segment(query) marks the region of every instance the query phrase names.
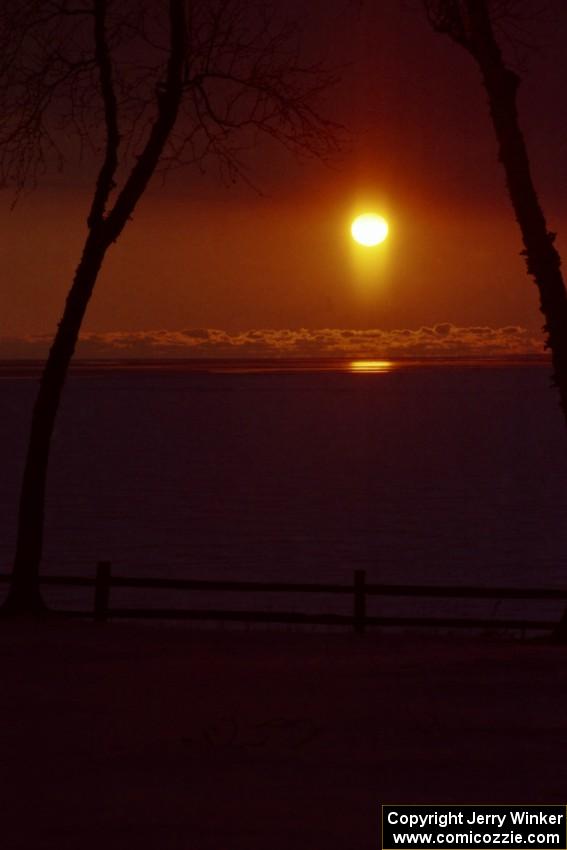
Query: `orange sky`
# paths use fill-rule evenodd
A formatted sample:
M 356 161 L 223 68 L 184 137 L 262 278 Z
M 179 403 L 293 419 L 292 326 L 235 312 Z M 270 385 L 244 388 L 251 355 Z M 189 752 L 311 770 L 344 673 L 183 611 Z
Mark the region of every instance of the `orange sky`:
M 313 44 L 340 59 L 357 57 L 328 107 L 336 118 L 346 121 L 355 133 L 351 148 L 330 169 L 318 163 L 299 164 L 268 147 L 254 151 L 253 171 L 266 196 L 258 196 L 246 186 L 224 187 L 212 173 L 176 175 L 162 188 L 157 180 L 108 257 L 85 322 L 85 331 L 99 333 L 214 328 L 233 333 L 255 328 L 417 329 L 442 323 L 458 326 L 521 326 L 537 336 L 541 323 L 535 288 L 524 272 L 519 236 L 504 189 L 480 83 L 468 57 L 428 29 L 420 15 L 391 2 L 355 17 L 350 38 L 345 38 L 340 16 L 324 18 L 318 3 L 308 23 Z M 12 213 L 6 193 L 0 211 L 2 264 L 8 278 L 0 291 L 0 355 L 9 356 L 12 350 L 6 340 L 53 332 L 81 249 L 90 180 L 88 169 L 71 169 L 22 199 Z M 559 231 L 559 248 L 565 247 L 567 210 L 561 178 L 567 166 L 562 130 L 566 112 L 542 111 L 542 86 L 550 98 L 562 91 L 566 66 L 562 50 L 567 14 L 558 4 L 551 27 L 541 24 L 546 50 L 530 58 L 530 72 L 523 87 L 521 105 L 536 176 L 552 228 Z M 348 233 L 352 215 L 370 208 L 387 215 L 391 229 L 388 241 L 372 251 L 354 246 Z

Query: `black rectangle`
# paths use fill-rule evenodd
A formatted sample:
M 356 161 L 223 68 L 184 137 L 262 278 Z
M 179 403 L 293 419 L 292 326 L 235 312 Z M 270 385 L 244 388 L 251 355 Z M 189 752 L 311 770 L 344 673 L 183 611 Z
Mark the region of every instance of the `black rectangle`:
M 418 848 L 467 850 L 465 848 L 501 848 L 527 850 L 534 848 L 541 850 L 567 850 L 567 807 L 563 805 L 465 805 L 421 805 L 382 805 L 382 850 L 414 850 Z

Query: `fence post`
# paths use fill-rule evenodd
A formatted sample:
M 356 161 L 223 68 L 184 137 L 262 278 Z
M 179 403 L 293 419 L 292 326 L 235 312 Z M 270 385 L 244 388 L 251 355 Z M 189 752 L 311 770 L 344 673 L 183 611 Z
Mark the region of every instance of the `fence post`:
M 354 609 L 353 613 L 354 623 L 354 631 L 358 634 L 364 635 L 366 624 L 366 601 L 365 584 L 366 574 L 365 570 L 354 570 Z
M 99 561 L 97 565 L 95 584 L 94 615 L 95 622 L 105 622 L 108 618 L 111 572 L 111 561 Z

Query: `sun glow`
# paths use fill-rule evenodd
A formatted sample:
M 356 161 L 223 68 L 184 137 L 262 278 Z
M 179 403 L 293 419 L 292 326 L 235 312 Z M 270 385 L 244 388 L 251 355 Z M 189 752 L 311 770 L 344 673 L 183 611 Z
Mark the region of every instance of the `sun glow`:
M 366 247 L 372 247 L 381 243 L 387 238 L 389 229 L 387 221 L 381 216 L 374 213 L 366 213 L 359 216 L 352 222 L 351 229 L 352 236 L 356 242 Z

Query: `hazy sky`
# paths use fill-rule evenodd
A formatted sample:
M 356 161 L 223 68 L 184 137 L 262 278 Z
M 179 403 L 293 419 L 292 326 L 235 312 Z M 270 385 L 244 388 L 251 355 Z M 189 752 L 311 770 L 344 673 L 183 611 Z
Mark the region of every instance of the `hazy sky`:
M 350 126 L 354 143 L 330 168 L 316 162 L 299 163 L 269 144 L 255 150 L 251 167 L 262 196 L 244 185 L 224 187 L 214 171 L 178 173 L 163 186 L 156 180 L 138 208 L 135 217 L 108 256 L 86 318 L 85 331 L 98 340 L 135 339 L 134 332 L 153 332 L 138 338 L 140 354 L 146 344 L 155 346 L 155 332 L 216 328 L 235 340 L 250 329 L 338 329 L 394 331 L 453 326 L 466 329 L 520 327 L 527 331 L 507 331 L 507 339 L 521 335 L 528 350 L 538 346 L 541 322 L 535 287 L 524 271 L 520 239 L 505 190 L 481 82 L 472 60 L 459 48 L 429 30 L 418 1 L 342 2 L 310 4 L 309 14 L 299 12 L 310 53 L 334 64 L 349 63 L 328 103 L 328 115 Z M 10 212 L 11 197 L 4 192 L 0 214 L 2 228 L 1 253 L 6 282 L 0 291 L 0 356 L 37 350 L 16 345 L 13 338 L 52 334 L 81 249 L 92 178 L 88 164 L 49 178 Z M 567 6 L 555 1 L 546 12 L 523 25 L 538 48 L 528 53 L 520 97 L 521 120 L 529 143 L 534 175 L 551 229 L 559 231 L 558 247 L 567 253 L 567 87 Z M 353 214 L 371 208 L 390 220 L 390 239 L 372 252 L 354 246 L 348 231 Z M 318 350 L 316 332 L 305 350 Z

